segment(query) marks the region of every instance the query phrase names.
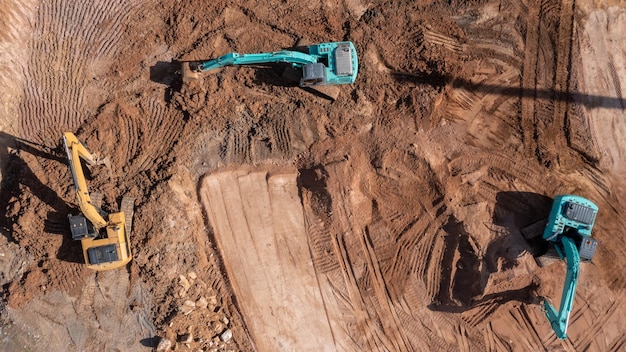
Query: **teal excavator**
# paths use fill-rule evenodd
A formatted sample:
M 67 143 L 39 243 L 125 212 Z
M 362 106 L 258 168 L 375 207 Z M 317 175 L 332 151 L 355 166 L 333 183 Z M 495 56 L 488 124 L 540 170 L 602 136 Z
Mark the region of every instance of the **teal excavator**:
M 352 42 L 332 42 L 310 45 L 301 51 L 295 50 L 286 50 L 271 52 L 251 54 L 229 53 L 212 60 L 200 62 L 183 62 L 183 81 L 187 82 L 198 77 L 199 73 L 208 71 L 227 66 L 240 65 L 278 63 L 287 63 L 299 71 L 299 86 L 304 87 L 310 87 L 328 85 L 350 84 L 355 81 L 358 71 L 358 60 L 356 51 Z
M 543 234 L 543 239 L 553 246 L 560 258 L 566 260 L 567 270 L 559 310 L 554 307 L 547 298 L 543 297 L 543 308 L 550 323 L 558 338 L 563 339 L 567 338 L 567 329 L 572 308 L 580 270 L 581 261 L 590 261 L 594 255 L 597 243 L 591 236 L 598 208 L 594 203 L 584 198 L 573 195 L 557 195 L 554 200 Z

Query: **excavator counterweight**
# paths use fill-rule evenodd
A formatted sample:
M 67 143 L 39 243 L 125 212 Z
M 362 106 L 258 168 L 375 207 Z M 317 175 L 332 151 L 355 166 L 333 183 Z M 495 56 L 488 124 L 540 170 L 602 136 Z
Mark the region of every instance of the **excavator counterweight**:
M 130 229 L 130 219 L 132 219 L 132 199 L 125 197 L 122 202 L 122 211 L 115 213 L 106 213 L 100 207 L 101 196 L 96 197 L 92 200 L 88 190 L 80 159 L 85 160 L 88 165 L 94 165 L 99 163 L 99 159 L 93 154 L 88 151 L 86 147 L 73 133 L 65 132 L 63 136 L 63 140 L 73 178 L 77 200 L 81 213 L 77 215 L 68 215 L 73 240 L 80 240 L 83 251 L 84 258 L 88 268 L 100 271 L 113 269 L 126 265 L 132 258 L 128 236 Z

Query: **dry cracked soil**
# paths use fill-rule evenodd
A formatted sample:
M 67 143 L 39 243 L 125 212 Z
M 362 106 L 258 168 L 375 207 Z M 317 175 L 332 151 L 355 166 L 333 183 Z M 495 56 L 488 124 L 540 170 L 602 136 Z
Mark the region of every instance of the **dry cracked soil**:
M 0 218 L 0 350 L 13 351 L 524 351 L 624 351 L 626 347 L 626 219 L 626 100 L 620 87 L 626 86 L 626 6 L 620 0 L 306 1 L 93 0 L 88 2 L 53 0 L 2 0 L 0 8 L 0 210 L 5 215 Z M 594 233 L 599 245 L 592 263 L 583 263 L 566 340 L 557 339 L 537 302 L 540 295 L 559 303 L 566 268 L 562 261 L 540 268 L 520 229 L 546 216 L 554 195 L 565 193 L 582 195 L 600 206 Z M 110 158 L 110 168 L 96 167 L 87 172 L 90 191 L 103 193 L 103 208 L 115 212 L 122 196 L 136 197 L 131 245 L 134 260 L 124 268 L 95 273 L 83 265 L 80 244 L 71 240 L 66 216 L 78 212 L 72 179 L 61 141 L 63 131 L 72 131 L 94 152 Z M 359 53 L 359 73 L 355 84 L 341 86 L 335 101 L 302 89 L 283 77 L 280 64 L 224 68 L 183 84 L 179 62 L 208 59 L 230 52 L 254 53 L 293 47 L 298 41 L 311 43 L 351 40 Z

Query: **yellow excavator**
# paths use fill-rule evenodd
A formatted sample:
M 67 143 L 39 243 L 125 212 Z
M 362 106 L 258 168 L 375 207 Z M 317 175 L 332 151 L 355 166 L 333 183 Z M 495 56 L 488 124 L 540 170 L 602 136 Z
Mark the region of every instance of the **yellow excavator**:
M 94 193 L 93 197 L 89 194 L 80 159 L 82 159 L 90 166 L 105 163 L 94 154 L 90 153 L 84 144 L 71 132 L 64 132 L 63 140 L 73 178 L 77 199 L 81 214 L 75 215 L 68 215 L 73 240 L 80 240 L 83 251 L 84 259 L 88 268 L 99 271 L 114 269 L 126 265 L 132 258 L 128 236 L 131 230 L 134 201 L 132 197 L 123 197 L 119 213 L 106 213 L 100 207 L 102 195 Z

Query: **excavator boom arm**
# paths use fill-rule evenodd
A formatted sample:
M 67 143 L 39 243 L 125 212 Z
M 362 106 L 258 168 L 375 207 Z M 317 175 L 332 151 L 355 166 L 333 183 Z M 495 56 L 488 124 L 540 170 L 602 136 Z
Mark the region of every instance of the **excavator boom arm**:
M 107 224 L 106 220 L 102 217 L 95 206 L 91 203 L 91 199 L 88 190 L 87 185 L 80 160 L 81 158 L 86 161 L 89 165 L 94 165 L 98 162 L 96 156 L 88 151 L 86 147 L 81 143 L 73 133 L 65 132 L 63 136 L 63 140 L 69 163 L 70 168 L 74 182 L 78 204 L 85 217 L 90 220 L 97 229 L 105 227 Z
M 261 63 L 280 63 L 278 62 L 290 63 L 296 66 L 300 66 L 315 63 L 318 61 L 318 57 L 313 55 L 303 53 L 295 51 L 288 51 L 280 51 L 267 53 L 249 54 L 230 53 L 222 56 L 216 59 L 207 61 L 201 64 L 196 68 L 200 71 L 207 71 L 230 65 L 263 64 Z
M 565 258 L 567 263 L 567 271 L 563 289 L 559 311 L 557 312 L 548 300 L 544 300 L 544 308 L 548 319 L 554 331 L 560 339 L 565 339 L 570 315 L 573 305 L 580 268 L 580 256 L 576 245 L 573 239 L 563 236 L 561 239 L 561 246 L 562 254 Z

